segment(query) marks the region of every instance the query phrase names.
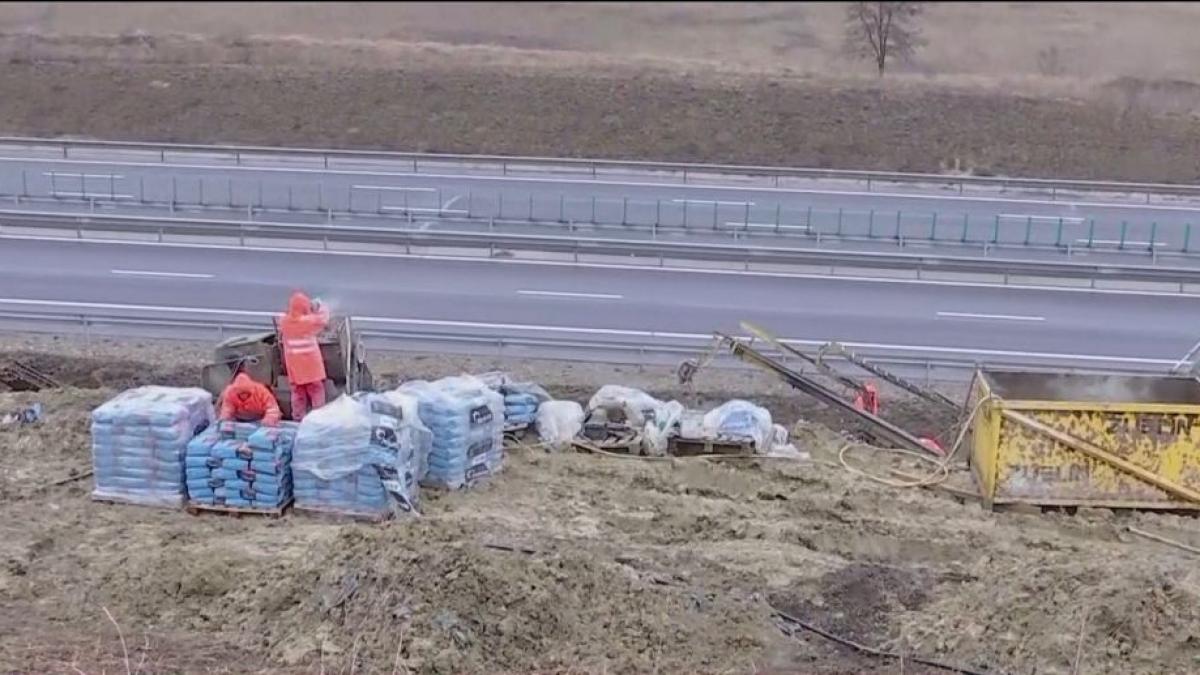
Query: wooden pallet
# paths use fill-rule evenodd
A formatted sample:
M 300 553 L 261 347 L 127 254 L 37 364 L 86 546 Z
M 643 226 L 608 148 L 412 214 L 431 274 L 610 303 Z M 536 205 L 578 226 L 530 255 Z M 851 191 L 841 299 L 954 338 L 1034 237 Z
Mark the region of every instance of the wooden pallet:
M 707 439 L 687 439 L 679 437 L 674 437 L 669 440 L 668 455 L 683 457 L 701 455 L 737 455 L 742 456 L 755 454 L 753 446 L 750 442 L 735 442 Z
M 191 503 L 187 503 L 184 508 L 190 515 L 199 515 L 204 512 L 219 513 L 237 517 L 248 516 L 259 516 L 273 518 L 281 518 L 293 503 L 290 499 L 281 506 L 269 509 L 241 507 L 224 505 Z
M 380 523 L 392 519 L 393 515 L 389 512 L 384 514 L 343 511 L 317 510 L 298 507 L 294 507 L 292 512 L 299 516 L 334 522 L 345 522 Z

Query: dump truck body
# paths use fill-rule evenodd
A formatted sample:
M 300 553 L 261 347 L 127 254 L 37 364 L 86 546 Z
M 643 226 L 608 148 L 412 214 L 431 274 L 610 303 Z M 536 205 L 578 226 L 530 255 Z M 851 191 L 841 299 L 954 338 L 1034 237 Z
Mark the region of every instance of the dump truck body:
M 1200 381 L 1189 377 L 1115 376 L 1030 373 L 1017 371 L 979 370 L 971 387 L 971 410 L 978 408 L 971 422 L 971 466 L 985 504 L 1024 503 L 1047 506 L 1083 506 L 1160 509 L 1200 509 Z

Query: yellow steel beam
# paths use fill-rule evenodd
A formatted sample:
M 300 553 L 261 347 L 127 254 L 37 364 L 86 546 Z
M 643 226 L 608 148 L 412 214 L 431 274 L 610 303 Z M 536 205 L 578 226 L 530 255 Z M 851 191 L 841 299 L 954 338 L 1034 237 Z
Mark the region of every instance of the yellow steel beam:
M 1136 477 L 1180 499 L 1195 503 L 1200 503 L 1200 493 L 1187 487 L 1166 479 L 1156 473 L 1132 463 L 1093 443 L 1054 428 L 1026 415 L 1009 410 L 1002 410 L 1003 416 L 1021 425 L 1050 437 L 1067 446 L 1077 450 L 1098 461 L 1104 462 L 1123 472 Z

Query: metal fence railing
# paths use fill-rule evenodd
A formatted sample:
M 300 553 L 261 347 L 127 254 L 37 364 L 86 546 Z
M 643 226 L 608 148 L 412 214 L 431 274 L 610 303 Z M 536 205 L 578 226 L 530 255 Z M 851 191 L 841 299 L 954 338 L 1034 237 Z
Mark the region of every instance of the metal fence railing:
M 32 150 L 43 150 L 58 158 L 95 157 L 97 153 L 127 152 L 165 164 L 182 158 L 243 166 L 262 166 L 285 161 L 330 169 L 346 163 L 383 163 L 407 166 L 415 173 L 452 165 L 490 170 L 505 175 L 521 171 L 572 172 L 597 177 L 607 173 L 622 172 L 674 177 L 684 183 L 716 177 L 758 177 L 778 181 L 785 178 L 845 180 L 863 183 L 870 189 L 873 184 L 918 184 L 953 187 L 960 192 L 971 186 L 991 187 L 1002 190 L 1029 189 L 1043 191 L 1055 199 L 1060 192 L 1100 192 L 1142 195 L 1148 204 L 1154 195 L 1179 195 L 1200 196 L 1200 185 L 953 175 L 923 173 L 665 162 L 622 160 L 421 153 L 388 151 L 291 148 L 233 145 L 216 145 L 11 137 L 0 137 L 0 146 Z
M 399 188 L 391 186 L 346 184 L 335 188 L 314 179 L 283 182 L 249 178 L 207 178 L 203 176 L 34 173 L 23 170 L 0 170 L 0 203 L 65 211 L 175 216 L 180 213 L 206 212 L 251 220 L 263 217 L 300 223 L 393 223 L 400 227 L 413 222 L 448 218 L 480 228 L 500 225 L 512 232 L 529 230 L 608 233 L 649 238 L 684 235 L 696 241 L 754 239 L 767 246 L 773 241 L 850 242 L 876 247 L 918 244 L 958 249 L 1051 251 L 1068 255 L 1084 250 L 1139 257 L 1188 257 L 1200 254 L 1200 236 L 1187 211 L 1163 211 L 1147 219 L 1088 218 L 1060 215 L 981 213 L 969 211 L 839 208 L 794 202 L 697 200 L 626 196 L 464 189 L 453 193 L 441 188 Z

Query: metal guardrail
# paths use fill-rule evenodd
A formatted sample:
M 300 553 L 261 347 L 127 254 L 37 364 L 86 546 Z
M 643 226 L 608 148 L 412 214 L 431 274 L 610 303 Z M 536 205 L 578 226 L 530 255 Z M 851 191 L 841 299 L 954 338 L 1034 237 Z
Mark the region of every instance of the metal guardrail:
M 957 185 L 960 191 L 967 185 L 997 187 L 1001 189 L 1023 188 L 1049 191 L 1053 194 L 1060 190 L 1145 194 L 1148 204 L 1151 194 L 1200 195 L 1200 185 L 1183 184 L 948 175 L 924 173 L 782 167 L 576 158 L 527 157 L 502 155 L 441 154 L 386 151 L 163 143 L 148 142 L 0 137 L 0 144 L 31 146 L 54 146 L 60 148 L 62 157 L 69 158 L 72 149 L 101 149 L 146 151 L 158 154 L 161 162 L 166 163 L 167 153 L 198 153 L 227 155 L 238 166 L 254 156 L 284 156 L 312 158 L 328 169 L 332 160 L 360 160 L 411 163 L 414 172 L 419 174 L 421 162 L 442 164 L 453 163 L 498 165 L 502 174 L 508 174 L 510 169 L 546 167 L 584 171 L 594 177 L 601 173 L 623 170 L 647 173 L 678 173 L 685 184 L 692 177 L 708 175 L 781 178 L 841 179 L 866 182 L 869 190 L 871 182 L 890 183 Z
M 678 359 L 695 355 L 712 344 L 709 337 L 697 336 L 690 340 L 669 337 L 648 343 L 645 338 L 632 341 L 463 333 L 379 327 L 361 328 L 362 324 L 370 325 L 370 318 L 358 317 L 359 333 L 373 349 L 397 352 L 435 352 L 454 349 L 459 353 L 527 358 L 578 360 L 588 362 L 645 365 L 656 364 L 675 365 Z M 177 318 L 162 316 L 98 315 L 78 312 L 0 311 L 0 331 L 15 333 L 68 332 L 73 330 L 89 341 L 97 337 L 134 336 L 156 339 L 194 340 L 223 339 L 229 335 L 267 329 L 270 322 L 219 318 Z M 934 358 L 877 352 L 859 346 L 858 355 L 878 364 L 923 374 L 925 381 L 961 381 L 982 365 L 1001 368 L 1018 368 L 1040 372 L 1064 372 L 1126 374 L 1154 372 L 1150 365 L 1131 361 L 1124 367 L 1089 368 L 1027 360 L 974 359 L 947 355 Z M 834 367 L 852 370 L 853 365 L 838 356 L 829 360 Z M 720 358 L 728 366 L 738 366 L 739 362 L 723 354 Z
M 167 235 L 235 238 L 244 245 L 247 239 L 263 238 L 310 241 L 326 247 L 332 242 L 374 245 L 404 246 L 407 253 L 415 247 L 486 250 L 491 257 L 499 251 L 524 251 L 572 255 L 577 262 L 582 255 L 631 257 L 657 261 L 662 266 L 665 260 L 717 261 L 729 263 L 786 265 L 825 268 L 869 268 L 944 273 L 1003 275 L 1006 282 L 1012 277 L 1045 277 L 1096 281 L 1155 282 L 1179 285 L 1200 283 L 1200 268 L 1190 268 L 988 258 L 975 258 L 916 254 L 750 246 L 746 245 L 552 236 L 485 232 L 434 231 L 342 225 L 313 225 L 251 221 L 146 217 L 97 214 L 49 214 L 42 212 L 0 210 L 0 226 L 72 230 L 82 239 L 84 231 L 140 233 L 165 241 Z

